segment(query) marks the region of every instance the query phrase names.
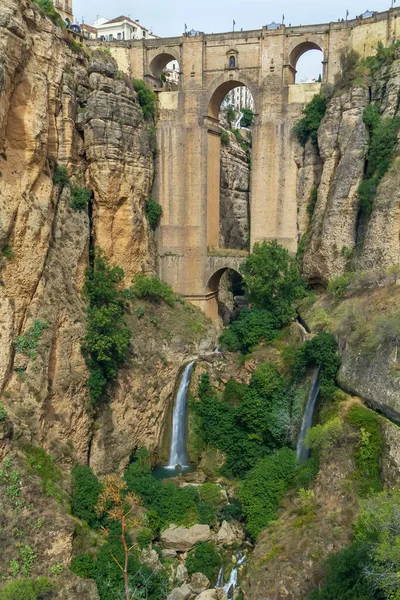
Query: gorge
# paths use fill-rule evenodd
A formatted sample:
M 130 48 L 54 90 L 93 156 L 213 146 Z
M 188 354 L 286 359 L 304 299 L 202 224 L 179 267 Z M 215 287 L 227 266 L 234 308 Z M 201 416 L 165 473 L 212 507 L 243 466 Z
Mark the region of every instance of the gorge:
M 0 9 L 0 581 L 0 600 L 114 600 L 118 598 L 158 600 L 265 600 L 390 599 L 398 594 L 400 528 L 395 518 L 400 502 L 399 289 L 399 93 L 400 87 L 399 8 L 375 15 L 366 21 L 171 38 L 125 43 L 83 43 L 82 49 L 35 1 L 3 0 Z M 322 83 L 295 84 L 298 56 L 316 45 L 325 53 Z M 240 112 L 229 120 L 224 98 L 239 85 L 248 87 L 254 101 L 253 123 L 243 126 Z M 182 76 L 177 90 L 162 88 L 162 64 L 172 56 L 180 61 Z M 170 476 L 152 476 L 160 464 Z

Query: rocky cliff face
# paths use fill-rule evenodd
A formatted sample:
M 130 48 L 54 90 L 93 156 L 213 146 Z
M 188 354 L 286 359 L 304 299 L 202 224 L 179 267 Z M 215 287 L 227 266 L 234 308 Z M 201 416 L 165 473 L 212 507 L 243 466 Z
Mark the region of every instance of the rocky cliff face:
M 336 96 L 329 102 L 327 111 L 318 133 L 319 158 L 311 143 L 298 152 L 297 161 L 299 172 L 298 182 L 299 234 L 305 233 L 307 220 L 304 216 L 304 208 L 312 186 L 318 186 L 318 196 L 312 221 L 309 225 L 309 235 L 304 256 L 304 273 L 314 282 L 326 282 L 334 276 L 342 274 L 349 268 L 349 255 L 353 254 L 355 265 L 361 270 L 385 269 L 398 264 L 400 255 L 399 234 L 400 230 L 399 195 L 400 169 L 396 158 L 379 185 L 373 204 L 372 213 L 368 221 L 361 219 L 357 189 L 363 177 L 368 149 L 369 135 L 363 120 L 363 111 L 371 100 L 379 104 L 382 117 L 395 117 L 398 113 L 398 104 L 400 61 L 399 55 L 391 66 L 381 68 L 374 80 L 372 87 L 354 87 Z
M 244 249 L 249 246 L 249 218 L 250 196 L 250 168 L 246 153 L 237 142 L 233 135 L 230 135 L 230 145 L 221 145 L 221 169 L 220 192 L 220 248 Z

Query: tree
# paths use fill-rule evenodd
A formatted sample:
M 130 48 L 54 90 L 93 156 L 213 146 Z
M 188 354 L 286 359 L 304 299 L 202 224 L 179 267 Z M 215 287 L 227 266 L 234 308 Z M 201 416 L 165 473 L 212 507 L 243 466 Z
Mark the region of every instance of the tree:
M 254 113 L 251 109 L 247 108 L 243 108 L 241 112 L 243 116 L 242 117 L 240 125 L 245 128 L 251 127 L 253 123 L 254 119 Z
M 300 272 L 296 261 L 284 247 L 274 241 L 270 242 L 255 243 L 252 255 L 251 253 L 240 269 L 242 276 L 247 298 L 255 307 L 268 310 L 277 317 L 281 325 L 286 324 L 295 315 L 294 302 L 305 296 L 305 281 Z
M 123 573 L 126 600 L 132 600 L 136 595 L 137 587 L 131 592 L 129 581 L 129 576 L 128 569 L 130 552 L 137 544 L 129 545 L 127 539 L 127 529 L 138 527 L 142 521 L 134 514 L 141 502 L 140 498 L 134 493 L 126 494 L 127 483 L 116 476 L 112 475 L 105 478 L 103 485 L 103 489 L 100 495 L 96 506 L 96 510 L 100 516 L 105 513 L 111 521 L 118 522 L 121 528 L 120 538 L 124 553 L 124 561 L 123 566 L 118 560 L 111 551 L 111 556 Z

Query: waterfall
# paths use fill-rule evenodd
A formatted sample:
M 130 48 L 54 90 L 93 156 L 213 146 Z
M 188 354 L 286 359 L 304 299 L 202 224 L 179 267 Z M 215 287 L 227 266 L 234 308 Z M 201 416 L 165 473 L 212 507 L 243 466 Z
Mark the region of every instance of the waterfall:
M 171 442 L 168 469 L 175 469 L 178 465 L 183 468 L 187 466 L 186 438 L 187 418 L 187 393 L 190 382 L 192 369 L 195 361 L 191 361 L 184 369 L 175 401 L 173 412 Z
M 237 561 L 234 567 L 231 571 L 229 578 L 226 584 L 223 587 L 223 568 L 222 566 L 219 572 L 217 582 L 215 588 L 222 588 L 225 594 L 229 600 L 233 600 L 234 593 L 238 585 L 238 572 L 239 566 L 246 562 L 246 556 L 240 550 L 236 555 Z
M 309 450 L 304 447 L 304 442 L 307 432 L 312 426 L 313 419 L 316 403 L 320 390 L 320 367 L 315 367 L 312 379 L 311 387 L 308 396 L 306 408 L 304 414 L 300 433 L 297 445 L 297 458 L 303 463 L 309 456 Z

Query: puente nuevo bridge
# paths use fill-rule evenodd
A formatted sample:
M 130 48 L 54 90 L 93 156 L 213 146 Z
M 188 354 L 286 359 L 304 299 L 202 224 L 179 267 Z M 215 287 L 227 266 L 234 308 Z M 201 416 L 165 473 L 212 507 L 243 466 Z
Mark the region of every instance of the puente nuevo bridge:
M 237 270 L 244 257 L 244 252 L 219 249 L 220 141 L 221 130 L 218 120 L 220 105 L 226 94 L 237 86 L 247 86 L 253 95 L 256 115 L 253 130 L 250 221 L 251 247 L 258 241 L 276 239 L 294 253 L 298 240 L 297 221 L 295 144 L 292 129 L 307 102 L 326 84 L 333 83 L 340 66 L 340 52 L 354 49 L 363 57 L 373 54 L 379 41 L 387 46 L 400 38 L 400 8 L 395 8 L 367 19 L 269 30 L 265 27 L 259 30 L 144 40 L 115 42 L 108 44 L 121 69 L 132 76 L 145 79 L 154 87 L 167 63 L 174 59 L 179 62 L 181 74 L 178 91 L 158 91 L 159 119 L 157 127 L 158 151 L 156 170 L 155 195 L 163 209 L 163 217 L 158 231 L 159 275 L 180 294 L 199 306 L 212 318 L 216 316 L 219 279 L 227 267 Z M 323 55 L 323 70 L 322 83 L 295 85 L 296 66 L 300 57 L 310 49 L 320 49 Z

